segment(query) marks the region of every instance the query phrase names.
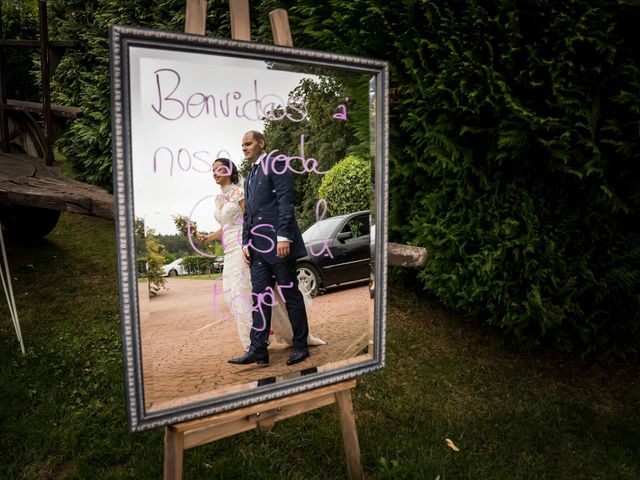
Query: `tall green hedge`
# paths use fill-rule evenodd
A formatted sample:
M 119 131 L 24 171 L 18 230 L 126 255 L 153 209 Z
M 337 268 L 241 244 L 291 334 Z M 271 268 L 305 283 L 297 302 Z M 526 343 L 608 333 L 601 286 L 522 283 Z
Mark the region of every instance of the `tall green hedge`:
M 561 348 L 586 352 L 594 350 L 630 355 L 640 352 L 640 157 L 640 55 L 636 32 L 640 11 L 632 2 L 587 0 L 511 2 L 432 0 L 397 1 L 367 0 L 318 2 L 305 0 L 287 3 L 294 37 L 299 46 L 379 57 L 391 61 L 391 234 L 395 240 L 426 246 L 431 254 L 427 264 L 417 275 L 423 286 L 453 308 L 500 328 L 529 344 L 552 343 Z M 283 2 L 262 2 L 265 11 Z
M 426 246 L 430 252 L 429 262 L 417 275 L 424 288 L 455 309 L 494 325 L 531 344 L 553 343 L 561 348 L 586 352 L 594 350 L 629 355 L 640 352 L 640 244 L 639 240 L 640 166 L 640 68 L 636 30 L 640 19 L 640 9 L 630 1 L 584 0 L 512 2 L 500 1 L 410 0 L 310 0 L 252 2 L 254 40 L 271 41 L 268 12 L 275 7 L 287 7 L 296 46 L 376 57 L 391 61 L 391 233 L 394 240 Z M 107 25 L 112 21 L 181 31 L 185 1 L 55 2 L 60 33 L 82 40 L 85 49 L 66 61 L 59 76 L 63 93 L 85 109 L 84 120 L 76 122 L 61 145 L 83 178 L 102 184 L 110 183 L 107 50 Z M 229 36 L 227 2 L 209 2 L 209 34 Z

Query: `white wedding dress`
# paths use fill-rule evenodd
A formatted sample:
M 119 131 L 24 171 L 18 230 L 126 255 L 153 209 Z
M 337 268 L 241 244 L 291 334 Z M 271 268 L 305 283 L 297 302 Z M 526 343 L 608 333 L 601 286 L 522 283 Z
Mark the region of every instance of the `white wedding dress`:
M 235 318 L 240 341 L 245 350 L 249 347 L 252 324 L 252 308 L 250 271 L 248 265 L 244 262 L 242 250 L 242 233 L 243 213 L 239 203 L 244 197 L 243 186 L 232 183 L 222 188 L 222 193 L 215 198 L 214 207 L 214 218 L 222 226 L 222 242 L 224 250 L 224 263 L 222 276 L 223 296 L 231 314 Z M 273 333 L 269 338 L 269 342 L 280 341 L 292 346 L 292 339 L 293 333 L 284 302 L 280 296 L 276 296 L 271 317 L 271 329 Z M 325 341 L 309 333 L 307 341 L 308 345 L 324 345 Z M 306 307 L 311 304 L 311 298 L 308 293 L 303 293 Z

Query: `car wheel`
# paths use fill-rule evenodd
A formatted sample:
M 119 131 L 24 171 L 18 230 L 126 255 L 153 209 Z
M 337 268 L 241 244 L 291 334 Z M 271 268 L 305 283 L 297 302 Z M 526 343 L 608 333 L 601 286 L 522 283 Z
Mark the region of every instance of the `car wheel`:
M 173 269 L 169 271 L 168 275 L 172 277 L 177 276 L 178 274 L 176 270 L 174 269 Z
M 308 293 L 313 296 L 316 296 L 319 292 L 321 284 L 321 278 L 316 268 L 310 264 L 299 264 L 296 269 L 299 287 L 303 293 Z

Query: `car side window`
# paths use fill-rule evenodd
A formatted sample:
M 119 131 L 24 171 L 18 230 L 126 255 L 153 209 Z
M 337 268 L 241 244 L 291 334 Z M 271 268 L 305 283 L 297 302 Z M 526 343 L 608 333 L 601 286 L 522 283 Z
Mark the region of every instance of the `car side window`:
M 353 239 L 354 238 L 361 237 L 367 235 L 370 233 L 368 216 L 360 216 L 354 218 L 350 220 L 345 224 L 341 230 L 341 233 L 351 233 Z

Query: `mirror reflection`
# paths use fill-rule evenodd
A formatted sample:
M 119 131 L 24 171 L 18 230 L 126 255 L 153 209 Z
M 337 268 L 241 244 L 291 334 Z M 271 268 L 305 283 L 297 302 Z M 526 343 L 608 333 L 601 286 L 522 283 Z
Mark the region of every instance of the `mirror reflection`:
M 129 51 L 132 82 L 130 86 L 132 157 L 139 316 L 145 409 L 152 412 L 324 372 L 372 357 L 374 308 L 370 286 L 374 191 L 372 104 L 375 98 L 371 75 L 248 59 L 132 47 Z

